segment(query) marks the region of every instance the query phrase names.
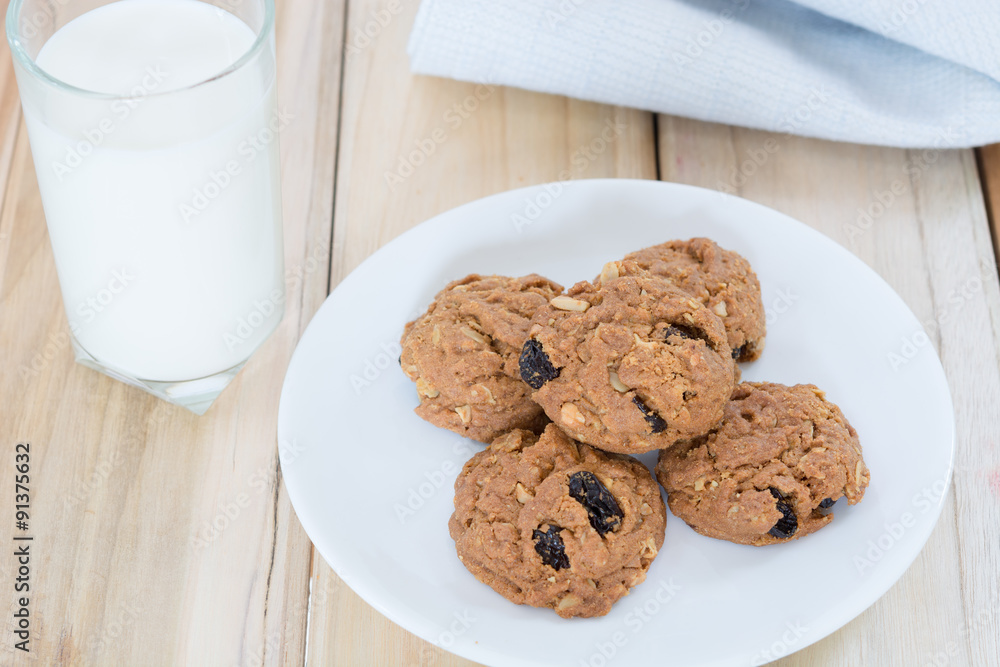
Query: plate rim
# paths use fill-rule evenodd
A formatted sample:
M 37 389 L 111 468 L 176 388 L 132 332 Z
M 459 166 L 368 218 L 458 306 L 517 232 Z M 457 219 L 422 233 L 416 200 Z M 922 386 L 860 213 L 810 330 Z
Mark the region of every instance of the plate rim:
M 286 369 L 279 401 L 276 437 L 282 474 L 292 507 L 311 544 L 341 580 L 369 605 L 398 626 L 441 649 L 464 658 L 488 665 L 517 665 L 525 667 L 547 667 L 547 663 L 526 659 L 473 643 L 459 643 L 445 648 L 420 623 L 383 603 L 378 592 L 362 578 L 343 571 L 343 563 L 324 552 L 311 537 L 311 532 L 321 530 L 307 510 L 305 520 L 296 502 L 304 502 L 288 480 L 296 475 L 286 475 L 282 433 L 287 431 L 288 392 L 293 371 L 301 361 L 300 352 L 321 312 L 329 306 L 338 290 L 348 291 L 361 277 L 362 269 L 376 262 L 383 250 L 405 243 L 409 237 L 433 233 L 432 228 L 446 216 L 459 215 L 464 209 L 487 205 L 493 200 L 542 190 L 556 184 L 568 189 L 582 190 L 593 187 L 638 187 L 689 192 L 704 199 L 718 198 L 723 206 L 751 207 L 768 216 L 775 216 L 809 234 L 878 283 L 902 304 L 926 334 L 923 324 L 899 293 L 874 269 L 845 247 L 819 230 L 781 211 L 748 199 L 720 191 L 688 184 L 648 179 L 620 178 L 595 178 L 566 181 L 553 181 L 496 192 L 439 212 L 404 231 L 380 246 L 360 263 L 333 288 L 313 315 L 298 341 Z M 782 658 L 786 658 L 830 636 L 860 616 L 900 581 L 924 549 L 939 520 L 950 491 L 955 467 L 957 428 L 951 387 L 936 347 L 930 346 L 934 371 L 940 376 L 946 405 L 942 405 L 949 419 L 948 461 L 943 492 L 926 516 L 923 529 L 915 532 L 920 546 L 907 559 L 897 575 L 863 587 L 845 601 L 858 601 L 832 621 L 828 612 L 813 622 L 808 636 L 800 639 Z M 743 664 L 742 655 L 714 662 L 719 666 Z

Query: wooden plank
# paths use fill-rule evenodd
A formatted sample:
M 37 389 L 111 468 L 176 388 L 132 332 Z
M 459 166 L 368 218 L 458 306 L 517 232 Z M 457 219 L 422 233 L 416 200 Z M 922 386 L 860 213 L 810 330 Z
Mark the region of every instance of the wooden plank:
M 444 210 L 498 191 L 562 178 L 616 177 L 656 178 L 652 118 L 650 114 L 504 88 L 410 75 L 405 47 L 417 2 L 383 3 L 378 0 L 351 1 L 349 10 L 331 278 L 334 285 L 374 250 L 403 231 Z M 374 611 L 339 580 L 317 553 L 313 560 L 314 590 L 309 642 L 310 665 L 432 665 L 440 667 L 472 664 L 412 636 Z M 359 37 L 376 12 L 391 7 L 400 9 L 368 40 Z M 590 145 L 609 124 L 619 132 L 604 149 L 586 154 L 579 149 Z M 417 154 L 422 144 L 429 155 Z
M 998 478 L 1000 458 L 995 435 L 1000 424 L 1000 292 L 987 221 L 972 151 L 910 151 L 820 141 L 666 117 L 658 118 L 661 178 L 729 191 L 780 210 L 816 228 L 851 250 L 877 271 L 896 289 L 921 320 L 937 347 L 950 382 L 958 427 L 958 450 L 954 483 L 939 523 L 919 558 L 887 595 L 841 631 L 779 662 L 783 665 L 874 664 L 986 664 L 1000 655 L 1000 588 L 995 575 L 1000 556 L 1000 511 Z M 845 335 L 858 335 L 861 331 L 845 322 Z
M 0 48 L 0 203 L 4 200 L 20 122 L 21 112 L 12 63 L 12 55 L 4 40 L 4 46 Z M 3 225 L 2 219 L 0 219 L 0 267 L 5 261 L 10 249 L 11 234 Z M 0 0 L 0 5 L 5 15 L 9 2 L 5 0 Z
M 103 664 L 302 664 L 305 652 L 311 547 L 291 509 L 279 472 L 275 442 L 277 403 L 284 372 L 298 336 L 327 293 L 344 7 L 336 3 L 284 0 L 278 3 L 279 105 L 294 116 L 281 136 L 288 301 L 284 322 L 205 416 L 198 417 L 73 363 L 61 301 L 26 137 L 17 136 L 0 223 L 8 237 L 0 245 L 0 327 L 0 406 L 0 442 L 9 453 L 18 440 L 32 443 L 32 530 L 34 534 L 32 658 L 40 663 Z M 11 475 L 2 475 L 0 492 L 12 498 Z M 2 581 L 9 582 L 11 559 L 1 560 Z M 4 650 L 13 650 L 9 623 L 4 629 Z M 8 91 L 0 105 L 0 115 L 16 100 Z M 10 542 L 10 522 L 4 523 L 0 536 Z
M 993 144 L 981 147 L 976 150 L 979 168 L 979 173 L 984 192 L 988 216 L 991 225 L 994 254 L 998 262 L 1000 262 L 1000 144 Z

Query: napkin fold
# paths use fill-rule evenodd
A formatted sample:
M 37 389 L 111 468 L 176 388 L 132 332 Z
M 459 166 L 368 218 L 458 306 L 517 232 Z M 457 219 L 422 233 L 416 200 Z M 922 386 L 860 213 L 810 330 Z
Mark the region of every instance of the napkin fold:
M 624 0 L 422 0 L 408 46 L 413 72 L 477 82 L 499 84 L 710 121 L 835 140 L 905 147 L 965 147 L 1000 141 L 1000 0 Z

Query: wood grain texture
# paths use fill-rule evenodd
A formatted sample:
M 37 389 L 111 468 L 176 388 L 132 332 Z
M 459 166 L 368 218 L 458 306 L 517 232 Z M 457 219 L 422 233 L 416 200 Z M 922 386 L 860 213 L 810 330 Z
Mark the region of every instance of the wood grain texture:
M 986 205 L 992 231 L 992 236 L 994 255 L 1000 263 L 1000 144 L 992 144 L 976 149 L 979 167 L 979 171 L 985 197 Z
M 299 0 L 277 2 L 279 105 L 294 117 L 280 138 L 282 151 L 287 302 L 284 322 L 204 417 L 198 417 L 73 363 L 64 314 L 26 137 L 22 131 L 13 145 L 0 225 L 0 313 L 0 439 L 6 451 L 20 440 L 32 444 L 33 622 L 32 661 L 42 664 L 202 664 L 225 665 L 302 664 L 305 652 L 311 546 L 294 515 L 280 477 L 275 439 L 277 404 L 283 374 L 298 336 L 327 292 L 344 6 Z M 10 92 L 9 52 L 5 49 L 0 131 L 8 126 L 16 96 Z M 12 662 L 10 625 L 4 624 L 3 663 Z M 9 591 L 10 559 L 2 559 L 0 578 Z M 4 497 L 14 496 L 11 475 L 0 477 Z M 10 522 L 4 522 L 0 537 L 10 544 Z M 9 150 L 0 134 L 0 158 Z
M 0 201 L 2 201 L 12 162 L 12 158 L 20 120 L 21 111 L 13 68 L 11 63 L 12 55 L 9 49 L 5 47 L 0 47 Z M 0 9 L 5 16 L 9 2 L 5 0 L 0 0 Z M 4 237 L 4 230 L 0 227 L 0 248 Z
M 329 290 L 362 260 L 393 237 L 441 211 L 495 192 L 560 178 L 655 177 L 734 192 L 804 220 L 851 250 L 888 280 L 924 323 L 949 376 L 958 420 L 958 455 L 952 491 L 931 540 L 905 576 L 874 606 L 837 633 L 781 661 L 781 665 L 879 664 L 993 664 L 1000 653 L 1000 542 L 1000 288 L 982 194 L 972 151 L 910 151 L 832 143 L 725 127 L 617 108 L 492 86 L 411 76 L 404 48 L 418 0 L 278 1 L 279 103 L 295 117 L 281 136 L 288 300 L 284 322 L 205 417 L 199 418 L 74 364 L 31 159 L 21 123 L 8 50 L 0 49 L 0 443 L 6 453 L 18 441 L 32 442 L 32 524 L 35 541 L 32 656 L 13 655 L 10 626 L 3 626 L 0 664 L 408 665 L 450 667 L 473 665 L 411 635 L 381 616 L 344 585 L 312 548 L 291 509 L 277 462 L 274 438 L 278 393 L 294 344 Z M 997 224 L 1000 201 L 1000 148 L 980 151 L 981 172 Z M 0 558 L 0 587 L 10 590 L 11 560 Z M 13 496 L 11 476 L 0 475 L 0 497 Z M 10 522 L 0 522 L 0 539 L 10 543 Z M 893 192 L 892 204 L 875 207 L 884 192 Z
M 839 632 L 779 662 L 783 665 L 880 664 L 992 664 L 1000 653 L 1000 588 L 996 576 L 1000 552 L 1000 451 L 996 435 L 1000 422 L 1000 291 L 973 151 L 915 151 L 827 142 L 660 116 L 660 164 L 662 179 L 729 191 L 786 213 L 818 229 L 857 255 L 887 280 L 916 314 L 938 350 L 951 387 L 957 419 L 957 453 L 954 480 L 941 517 L 926 547 L 900 581 L 878 602 Z M 845 322 L 845 335 L 857 335 L 857 328 Z
M 0 202 L 4 201 L 21 117 L 21 111 L 13 68 L 11 63 L 12 55 L 9 49 L 5 46 L 0 48 Z M 0 218 L 0 267 L 4 264 L 10 251 L 12 234 L 3 224 Z M 5 15 L 9 3 L 5 0 L 0 0 L 0 5 Z
M 653 126 L 651 114 L 509 89 L 410 75 L 405 47 L 417 2 L 404 1 L 400 12 L 367 43 L 359 35 L 385 3 L 366 0 L 349 4 L 331 278 L 334 286 L 373 251 L 402 232 L 436 214 L 471 200 L 512 188 L 564 178 L 621 177 L 656 178 Z M 314 590 L 308 662 L 313 665 L 408 665 L 453 667 L 472 664 L 407 633 L 373 610 L 339 580 L 317 553 L 313 560 Z M 601 148 L 601 132 L 613 137 Z M 314 591 L 324 591 L 320 600 Z

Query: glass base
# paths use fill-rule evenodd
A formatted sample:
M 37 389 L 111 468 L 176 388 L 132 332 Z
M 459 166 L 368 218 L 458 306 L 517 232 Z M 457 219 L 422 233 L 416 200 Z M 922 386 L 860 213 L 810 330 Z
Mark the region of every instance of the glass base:
M 212 375 L 187 381 L 173 381 L 169 382 L 146 380 L 130 377 L 115 369 L 104 365 L 85 350 L 72 334 L 71 337 L 76 362 L 124 383 L 141 389 L 165 401 L 183 407 L 197 415 L 203 415 L 221 393 L 235 377 L 245 364 L 246 360 L 235 366 Z

